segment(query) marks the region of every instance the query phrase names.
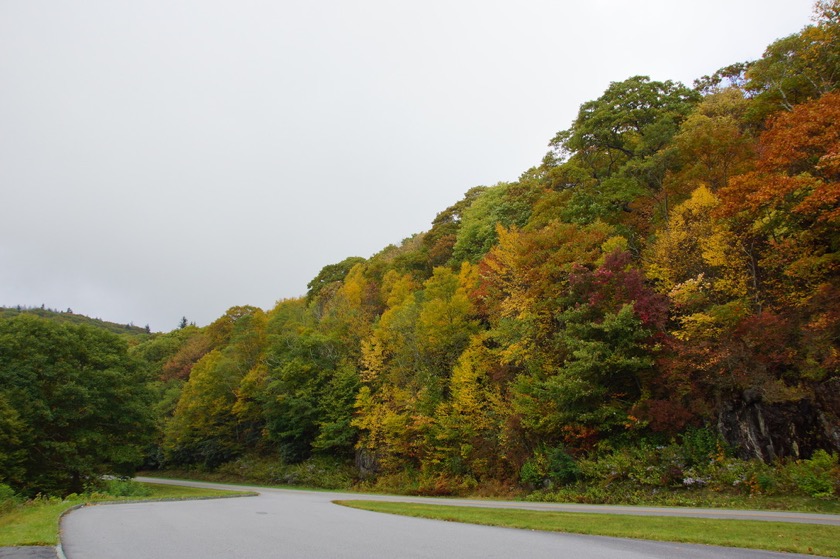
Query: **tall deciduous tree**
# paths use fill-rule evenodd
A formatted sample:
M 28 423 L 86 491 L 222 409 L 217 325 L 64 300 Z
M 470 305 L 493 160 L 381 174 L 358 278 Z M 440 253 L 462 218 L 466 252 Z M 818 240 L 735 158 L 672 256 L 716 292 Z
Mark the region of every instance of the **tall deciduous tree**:
M 128 356 L 126 343 L 115 335 L 93 327 L 61 324 L 26 315 L 10 319 L 0 320 L 0 461 L 5 462 L 0 480 L 26 493 L 64 494 L 83 491 L 87 483 L 94 483 L 101 474 L 130 474 L 142 460 L 144 447 L 154 433 L 150 412 L 150 397 L 141 368 Z
M 544 161 L 549 168 L 549 180 L 555 183 L 560 176 L 560 186 L 572 191 L 563 219 L 578 223 L 590 223 L 599 218 L 618 224 L 629 220 L 626 214 L 634 212 L 633 202 L 643 197 L 648 197 L 662 190 L 666 172 L 671 165 L 665 148 L 701 97 L 698 93 L 678 83 L 651 81 L 647 76 L 635 76 L 621 82 L 613 82 L 600 98 L 583 104 L 571 128 L 558 133 L 550 144 L 552 150 Z M 643 220 L 630 226 L 636 230 L 645 224 Z
M 730 88 L 705 97 L 694 112 L 682 123 L 678 134 L 673 139 L 673 144 L 680 169 L 670 177 L 670 187 L 678 192 L 686 188 L 694 188 L 702 183 L 714 191 L 726 185 L 730 177 L 749 170 L 754 156 L 754 139 L 751 133 L 744 129 L 744 114 L 750 102 L 738 88 Z
M 687 289 L 693 289 L 696 297 L 705 289 L 706 297 L 721 303 L 747 296 L 751 287 L 748 258 L 734 233 L 728 229 L 727 225 L 713 217 L 713 212 L 719 205 L 719 199 L 704 185 L 694 191 L 689 199 L 673 209 L 669 217 L 666 228 L 659 232 L 658 237 L 649 247 L 644 259 L 648 278 L 656 281 L 661 291 L 667 293 L 676 289 L 685 295 Z
M 248 409 L 241 393 L 241 385 L 246 378 L 252 383 L 254 375 L 247 374 L 259 366 L 265 343 L 266 318 L 263 311 L 254 307 L 234 307 L 208 327 L 208 335 L 216 342 L 216 348 L 202 357 L 191 369 L 189 380 L 184 387 L 171 420 L 165 430 L 164 450 L 166 459 L 173 464 L 199 464 L 214 467 L 241 454 L 262 426 L 254 423 L 254 414 L 244 412 Z
M 536 181 L 525 180 L 515 183 L 500 183 L 483 191 L 465 211 L 453 248 L 452 261 L 456 268 L 464 261 L 475 263 L 497 243 L 497 227 L 523 227 L 530 217 L 532 206 L 543 189 Z
M 755 171 L 733 178 L 728 187 L 720 191 L 721 205 L 717 214 L 729 220 L 731 227 L 757 247 L 756 263 L 766 271 L 764 283 L 770 303 L 788 301 L 796 305 L 802 304 L 821 284 L 832 283 L 838 272 L 837 254 L 840 237 L 837 226 L 840 215 L 840 135 L 837 124 L 840 117 L 840 93 L 830 93 L 816 100 L 796 106 L 793 111 L 779 115 L 760 138 L 760 157 Z
M 776 41 L 769 46 L 762 57 L 751 65 L 746 74 L 748 79 L 745 88 L 757 96 L 756 101 L 751 108 L 752 117 L 763 121 L 768 115 L 781 110 L 791 111 L 796 105 L 836 90 L 840 80 L 840 2 L 836 0 L 820 0 L 815 3 L 814 22 L 799 32 Z

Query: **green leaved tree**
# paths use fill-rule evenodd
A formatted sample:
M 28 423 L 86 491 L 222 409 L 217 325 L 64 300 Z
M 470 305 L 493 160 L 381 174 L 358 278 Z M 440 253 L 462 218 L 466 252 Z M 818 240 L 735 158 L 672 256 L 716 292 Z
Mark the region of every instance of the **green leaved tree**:
M 30 496 L 38 493 L 62 495 L 82 491 L 104 474 L 128 475 L 142 461 L 145 447 L 154 433 L 150 411 L 150 396 L 142 370 L 128 354 L 126 343 L 118 336 L 97 328 L 58 323 L 26 315 L 0 320 L 0 465 L 0 481 Z

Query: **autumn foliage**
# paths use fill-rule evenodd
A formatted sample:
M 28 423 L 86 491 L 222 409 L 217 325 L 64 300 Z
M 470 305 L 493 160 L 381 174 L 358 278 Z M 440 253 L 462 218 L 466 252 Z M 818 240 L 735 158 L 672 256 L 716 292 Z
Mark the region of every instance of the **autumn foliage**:
M 761 458 L 808 457 L 817 449 L 840 450 L 836 427 L 840 419 L 840 226 L 840 73 L 836 66 L 837 5 L 821 1 L 815 23 L 796 36 L 775 42 L 760 61 L 730 67 L 699 81 L 696 89 L 639 76 L 611 84 L 602 97 L 584 104 L 576 120 L 552 140 L 547 157 L 515 182 L 474 189 L 435 219 L 431 228 L 369 258 L 351 258 L 323 268 L 305 298 L 280 301 L 272 311 L 237 307 L 203 331 L 185 336 L 157 358 L 162 440 L 159 459 L 165 464 L 214 466 L 247 452 L 278 453 L 290 463 L 318 455 L 356 460 L 360 477 L 384 480 L 411 474 L 423 493 L 457 492 L 484 483 L 515 484 L 553 471 L 558 481 L 573 476 L 573 463 L 605 449 L 651 441 L 678 441 L 704 427 L 736 454 Z M 794 408 L 807 428 L 791 427 L 787 436 L 760 432 L 762 422 L 783 421 Z M 796 76 L 820 78 L 816 90 Z

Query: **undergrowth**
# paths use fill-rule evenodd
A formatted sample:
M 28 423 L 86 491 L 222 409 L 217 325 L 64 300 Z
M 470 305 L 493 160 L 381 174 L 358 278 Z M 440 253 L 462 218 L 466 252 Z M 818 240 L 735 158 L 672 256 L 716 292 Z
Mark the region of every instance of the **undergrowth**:
M 306 487 L 310 488 L 340 490 L 349 490 L 353 487 L 355 470 L 351 463 L 326 457 L 315 457 L 297 464 L 288 464 L 280 459 L 254 456 L 244 456 L 213 469 L 199 467 L 188 469 L 165 469 L 153 472 L 143 472 L 149 475 L 159 475 L 200 479 L 208 481 Z
M 591 457 L 575 460 L 559 451 L 547 451 L 544 458 L 523 466 L 521 483 L 476 478 L 469 475 L 453 475 L 409 469 L 383 473 L 360 481 L 356 476 L 357 471 L 350 462 L 318 457 L 297 464 L 287 464 L 278 458 L 246 456 L 211 470 L 202 469 L 161 471 L 156 474 L 221 482 L 245 483 L 366 492 L 434 496 L 451 496 L 540 501 L 605 504 L 794 510 L 840 514 L 840 468 L 837 455 L 818 451 L 808 460 L 791 460 L 768 464 L 755 460 L 742 460 L 728 455 L 714 444 L 698 450 L 697 445 L 639 446 L 605 450 Z

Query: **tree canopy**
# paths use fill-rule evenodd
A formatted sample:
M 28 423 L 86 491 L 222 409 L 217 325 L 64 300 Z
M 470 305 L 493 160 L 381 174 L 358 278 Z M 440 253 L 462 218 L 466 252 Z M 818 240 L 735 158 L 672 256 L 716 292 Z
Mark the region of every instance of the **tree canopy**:
M 147 390 L 141 368 L 129 355 L 126 342 L 102 329 L 81 325 L 61 324 L 45 319 L 23 315 L 0 321 L 0 463 L 0 481 L 31 495 L 41 492 L 49 494 L 79 492 L 103 474 L 129 474 L 144 458 L 145 446 L 151 442 L 151 393 Z

